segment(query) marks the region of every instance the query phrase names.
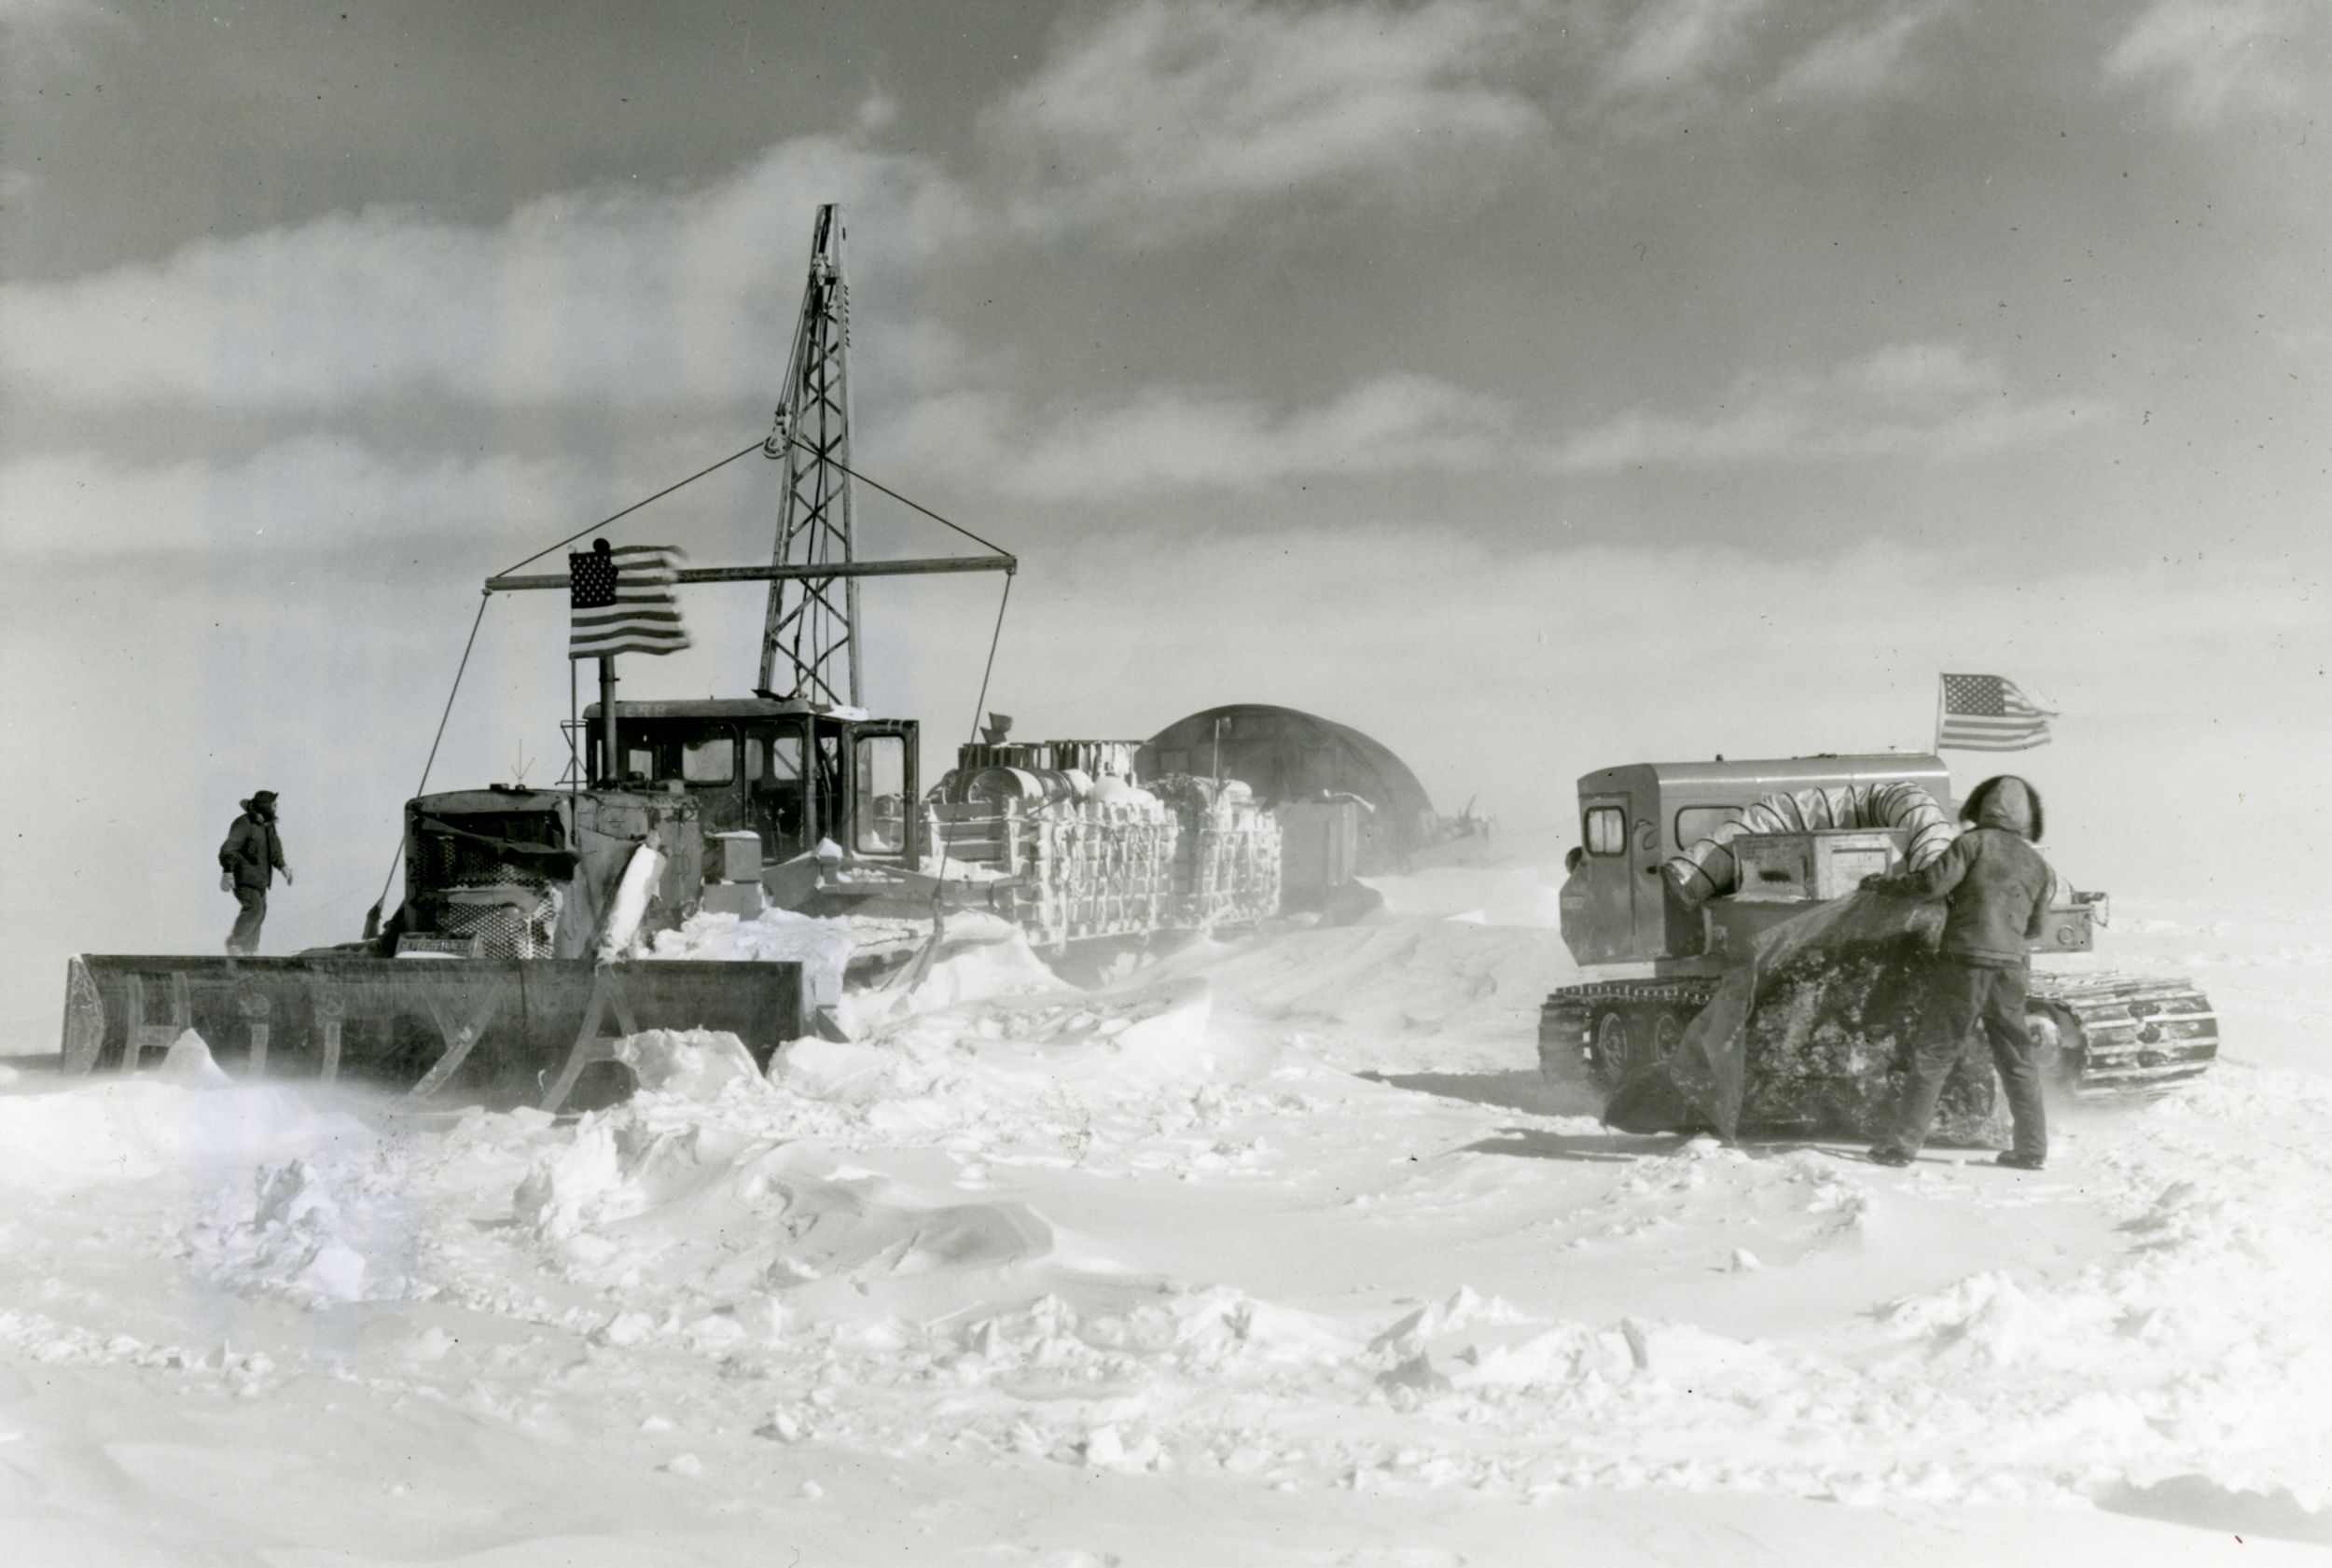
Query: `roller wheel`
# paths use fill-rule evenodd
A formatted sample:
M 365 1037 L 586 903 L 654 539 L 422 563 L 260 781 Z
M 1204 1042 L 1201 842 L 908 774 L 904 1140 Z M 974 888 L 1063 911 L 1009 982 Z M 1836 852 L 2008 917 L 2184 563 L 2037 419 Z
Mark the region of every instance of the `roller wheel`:
M 1685 1031 L 1685 1021 L 1674 1012 L 1661 1011 L 1654 1022 L 1651 1048 L 1653 1060 L 1662 1062 L 1672 1062 L 1679 1049 Z
M 1634 1034 L 1625 1012 L 1616 1007 L 1599 1013 L 1594 1026 L 1593 1055 L 1598 1073 L 1607 1082 L 1617 1083 L 1636 1065 Z
M 2083 1064 L 2083 1031 L 2077 1019 L 2067 1010 L 2052 1004 L 2038 1004 L 2027 1007 L 2025 1022 L 2043 1083 L 2050 1088 L 2070 1089 L 2079 1084 Z

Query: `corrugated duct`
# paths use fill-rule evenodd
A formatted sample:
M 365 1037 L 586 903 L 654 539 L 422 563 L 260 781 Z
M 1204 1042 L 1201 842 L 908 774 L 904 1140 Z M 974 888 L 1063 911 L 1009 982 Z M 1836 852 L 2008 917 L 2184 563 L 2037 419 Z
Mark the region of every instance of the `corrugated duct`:
M 1917 871 L 1936 860 L 1959 833 L 1943 809 L 1920 784 L 1898 781 L 1766 795 L 1663 864 L 1665 879 L 1686 909 L 1696 909 L 1712 898 L 1736 890 L 1739 869 L 1728 844 L 1742 834 L 1786 833 L 1837 828 L 1903 829 L 1910 834 L 1906 868 Z

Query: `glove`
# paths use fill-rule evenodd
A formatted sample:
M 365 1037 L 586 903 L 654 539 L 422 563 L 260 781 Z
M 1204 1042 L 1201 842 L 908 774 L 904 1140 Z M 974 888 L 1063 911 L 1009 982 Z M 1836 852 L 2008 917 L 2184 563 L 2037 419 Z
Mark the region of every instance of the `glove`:
M 220 888 L 223 893 L 230 893 L 234 890 L 231 873 L 222 871 L 220 879 Z

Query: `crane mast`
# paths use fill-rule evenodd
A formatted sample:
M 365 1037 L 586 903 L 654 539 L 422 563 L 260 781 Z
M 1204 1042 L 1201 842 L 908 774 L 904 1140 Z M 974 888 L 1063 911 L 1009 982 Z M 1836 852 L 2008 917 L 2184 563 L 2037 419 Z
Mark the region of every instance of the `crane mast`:
M 787 465 L 772 566 L 796 570 L 854 562 L 850 425 L 848 288 L 844 271 L 844 228 L 837 203 L 818 208 L 806 287 L 790 356 L 785 393 L 764 454 Z M 772 578 L 767 602 L 757 690 L 765 696 L 796 697 L 820 703 L 863 707 L 857 645 L 859 590 L 856 575 L 803 576 Z

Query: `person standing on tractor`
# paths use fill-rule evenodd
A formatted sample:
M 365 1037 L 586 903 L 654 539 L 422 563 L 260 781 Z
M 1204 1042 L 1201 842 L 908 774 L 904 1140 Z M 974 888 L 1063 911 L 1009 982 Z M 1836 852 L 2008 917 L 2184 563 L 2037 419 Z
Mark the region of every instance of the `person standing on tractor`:
M 1977 785 L 1962 807 L 1961 818 L 1974 825 L 1923 871 L 1865 879 L 1863 887 L 1888 896 L 1945 901 L 1947 912 L 1906 1093 L 1893 1132 L 1872 1146 L 1870 1159 L 1881 1165 L 1908 1166 L 1930 1132 L 1944 1084 L 1979 1028 L 1987 1041 L 2014 1120 L 2012 1146 L 1996 1163 L 2020 1170 L 2040 1170 L 2046 1161 L 2047 1135 L 2041 1080 L 2025 1020 L 2029 940 L 2040 934 L 2049 904 L 2054 874 L 2034 845 L 2042 836 L 2041 797 L 2025 780 L 2002 774 Z
M 293 883 L 293 874 L 285 860 L 276 825 L 276 793 L 262 789 L 241 803 L 244 812 L 232 824 L 218 854 L 222 891 L 233 894 L 241 908 L 226 945 L 229 954 L 249 955 L 257 951 L 266 911 L 266 897 L 273 871 L 281 871 L 287 886 Z

